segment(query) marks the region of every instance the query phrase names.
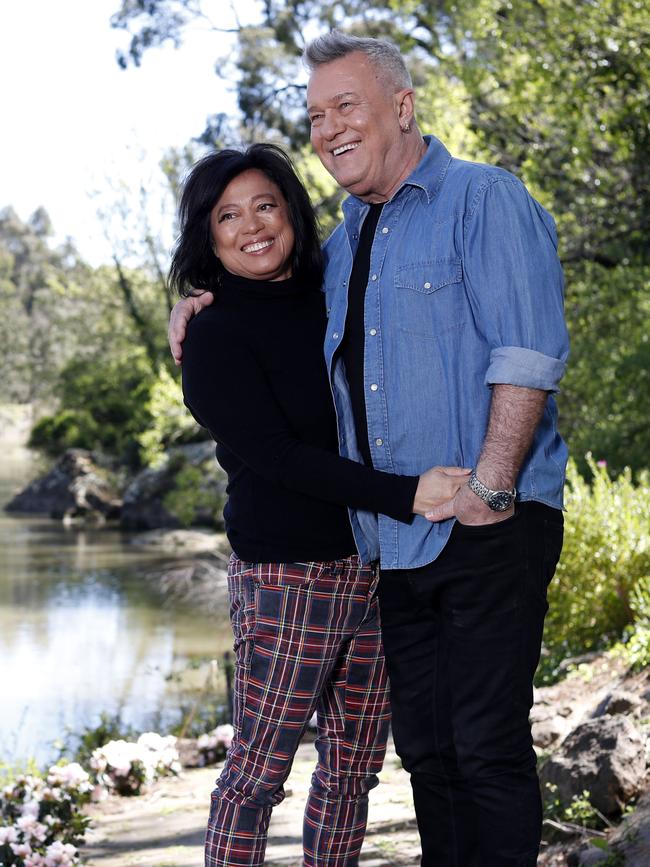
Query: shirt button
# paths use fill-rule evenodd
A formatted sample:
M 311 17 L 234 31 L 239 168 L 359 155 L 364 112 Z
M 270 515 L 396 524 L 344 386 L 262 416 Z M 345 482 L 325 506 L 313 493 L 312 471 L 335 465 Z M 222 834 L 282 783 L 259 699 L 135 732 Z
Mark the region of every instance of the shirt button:
M 371 278 L 372 281 L 376 281 L 378 279 L 377 274 L 373 274 Z
M 339 334 L 338 332 L 334 332 L 332 335 L 332 339 L 334 339 L 335 340 L 339 338 Z
M 425 282 L 424 284 L 424 288 L 426 289 L 430 289 L 431 287 L 431 283 L 429 282 Z
M 378 389 L 378 385 L 373 383 L 372 385 L 371 383 L 370 389 L 371 391 L 376 392 Z
M 376 438 L 375 440 L 375 444 L 378 446 L 382 446 L 383 444 L 383 439 L 381 438 Z
M 382 230 L 382 234 L 388 234 L 389 230 L 387 227 L 383 227 Z
M 377 330 L 378 329 L 372 328 L 369 330 L 369 334 L 372 336 L 376 336 L 377 332 Z

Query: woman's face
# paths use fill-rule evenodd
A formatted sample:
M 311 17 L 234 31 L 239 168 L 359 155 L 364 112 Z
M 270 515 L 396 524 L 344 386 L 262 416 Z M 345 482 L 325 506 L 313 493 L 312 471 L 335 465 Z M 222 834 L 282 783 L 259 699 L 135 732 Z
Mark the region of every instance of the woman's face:
M 215 252 L 226 270 L 234 274 L 252 279 L 277 281 L 291 276 L 291 258 L 293 253 L 295 237 L 288 213 L 287 203 L 278 187 L 260 170 L 250 169 L 235 177 L 227 186 L 211 212 L 210 223 Z

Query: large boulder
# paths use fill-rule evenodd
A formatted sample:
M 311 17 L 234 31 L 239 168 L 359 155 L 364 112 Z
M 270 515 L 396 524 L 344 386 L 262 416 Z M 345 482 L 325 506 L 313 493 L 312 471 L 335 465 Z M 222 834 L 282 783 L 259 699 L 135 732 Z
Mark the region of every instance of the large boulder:
M 225 499 L 226 476 L 216 462 L 214 455 L 214 443 L 210 441 L 179 447 L 169 453 L 163 465 L 158 468 L 147 468 L 136 475 L 125 490 L 120 522 L 123 529 L 144 531 L 160 528 L 177 528 L 183 525 L 222 527 L 219 507 Z
M 121 504 L 116 485 L 109 468 L 100 466 L 92 452 L 81 449 L 68 449 L 49 472 L 32 482 L 9 502 L 5 508 L 9 511 L 49 515 L 67 522 L 82 521 L 102 522 L 119 517 Z
M 628 718 L 622 715 L 606 716 L 584 722 L 571 732 L 555 754 L 544 763 L 540 770 L 540 781 L 543 788 L 547 783 L 557 786 L 557 795 L 562 803 L 569 804 L 573 797 L 587 790 L 592 804 L 604 814 L 610 816 L 618 814 L 628 802 L 642 791 L 646 768 L 645 739 Z

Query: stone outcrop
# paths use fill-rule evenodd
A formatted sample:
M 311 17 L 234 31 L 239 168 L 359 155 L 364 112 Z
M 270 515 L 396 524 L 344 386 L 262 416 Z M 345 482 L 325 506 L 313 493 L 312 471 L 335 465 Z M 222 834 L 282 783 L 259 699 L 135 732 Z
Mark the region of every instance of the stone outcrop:
M 118 518 L 122 505 L 112 473 L 106 467 L 101 467 L 91 452 L 80 449 L 68 449 L 49 472 L 32 482 L 6 505 L 6 511 L 49 515 L 66 522 L 89 521 L 100 523 Z
M 226 476 L 214 459 L 214 442 L 204 442 L 180 447 L 171 452 L 166 462 L 159 468 L 146 468 L 135 476 L 124 492 L 120 523 L 123 529 L 145 531 L 159 528 L 170 529 L 181 527 L 181 523 L 169 506 L 168 496 L 173 489 L 178 473 L 188 466 L 198 470 L 200 474 L 196 490 L 196 513 L 192 521 L 194 525 L 215 526 L 215 505 L 225 498 Z
M 548 783 L 557 787 L 557 795 L 563 803 L 569 804 L 574 796 L 580 796 L 584 791 L 588 791 L 591 804 L 607 816 L 619 814 L 626 804 L 640 793 L 644 784 L 646 767 L 645 739 L 628 717 L 619 714 L 612 716 L 605 715 L 583 723 L 570 733 L 556 753 L 545 762 L 540 771 L 540 780 L 543 787 Z

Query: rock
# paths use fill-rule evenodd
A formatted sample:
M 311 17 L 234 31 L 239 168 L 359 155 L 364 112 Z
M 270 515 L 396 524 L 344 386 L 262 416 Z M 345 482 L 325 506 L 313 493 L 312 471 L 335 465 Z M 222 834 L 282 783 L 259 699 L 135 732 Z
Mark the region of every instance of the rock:
M 570 733 L 557 752 L 544 763 L 540 770 L 540 781 L 543 787 L 549 783 L 557 786 L 557 794 L 563 804 L 569 804 L 574 795 L 581 795 L 584 790 L 589 791 L 590 803 L 607 816 L 619 813 L 626 803 L 639 794 L 643 787 L 646 763 L 645 752 L 645 740 L 627 717 L 617 715 L 600 717 L 583 723 Z
M 650 790 L 640 800 L 635 811 L 625 819 L 610 838 L 611 846 L 624 854 L 624 864 L 628 867 L 648 867 L 650 863 Z
M 534 745 L 539 748 L 546 749 L 559 742 L 570 730 L 570 724 L 556 708 L 544 704 L 534 705 L 530 717 Z
M 91 452 L 80 449 L 68 449 L 48 473 L 32 482 L 9 502 L 5 509 L 12 512 L 44 513 L 67 522 L 82 521 L 104 522 L 118 517 L 121 505 L 111 473 L 105 468 L 100 467 Z
M 181 522 L 169 507 L 169 495 L 173 496 L 177 475 L 187 467 L 191 467 L 199 471 L 195 497 L 196 511 L 190 522 L 195 526 L 209 526 L 220 525 L 214 514 L 225 497 L 226 477 L 214 459 L 214 442 L 203 442 L 177 448 L 170 452 L 164 464 L 156 469 L 148 468 L 140 472 L 130 483 L 124 493 L 124 499 L 120 522 L 125 530 L 149 530 L 159 528 L 173 529 L 181 527 Z
M 206 530 L 155 529 L 140 534 L 130 539 L 130 544 L 140 546 L 158 548 L 166 552 L 177 552 L 182 554 L 215 551 L 227 551 L 228 545 L 225 534 Z
M 120 520 L 122 528 L 128 530 L 148 530 L 158 528 L 179 528 L 181 524 L 180 520 L 169 511 L 163 504 L 163 499 L 173 485 L 174 473 L 167 464 L 161 469 L 147 468 L 137 474 L 127 487 L 124 493 L 123 504 Z
M 602 864 L 608 861 L 611 853 L 606 850 L 593 846 L 587 844 L 585 847 L 581 847 L 577 850 L 572 852 L 568 860 L 569 867 L 593 867 L 593 865 Z
M 592 715 L 595 718 L 603 715 L 628 714 L 632 714 L 642 706 L 643 702 L 639 697 L 622 689 L 618 689 L 608 693 L 602 701 L 601 701 Z
M 217 552 L 203 557 L 175 561 L 174 566 L 161 571 L 145 572 L 144 576 L 158 587 L 167 599 L 198 607 L 208 612 L 216 612 L 229 605 L 229 599 L 227 581 L 227 563 L 228 557 Z

